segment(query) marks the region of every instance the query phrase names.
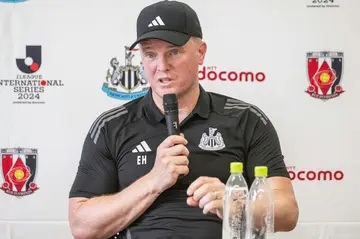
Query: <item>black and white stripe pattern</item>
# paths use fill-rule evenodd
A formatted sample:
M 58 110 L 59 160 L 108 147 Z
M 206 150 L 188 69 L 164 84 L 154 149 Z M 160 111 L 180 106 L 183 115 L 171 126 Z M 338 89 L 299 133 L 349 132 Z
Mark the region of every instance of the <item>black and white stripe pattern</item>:
M 102 129 L 104 127 L 105 123 L 111 120 L 127 113 L 128 113 L 127 109 L 123 106 L 121 106 L 116 108 L 115 108 L 106 112 L 105 112 L 98 117 L 91 127 L 89 132 L 90 136 L 94 143 L 95 144 L 96 144 Z
M 207 146 L 211 147 L 209 148 L 213 148 L 219 145 L 217 144 L 215 138 L 210 138 L 207 144 Z
M 224 107 L 224 109 L 248 109 L 259 117 L 265 125 L 267 125 L 268 118 L 266 116 L 259 108 L 253 105 L 246 103 L 243 102 L 239 100 L 233 99 L 227 99 L 227 101 Z
M 136 87 L 139 82 L 140 79 L 137 76 L 137 71 L 133 69 L 129 69 L 124 71 L 120 80 L 121 84 L 129 91 Z

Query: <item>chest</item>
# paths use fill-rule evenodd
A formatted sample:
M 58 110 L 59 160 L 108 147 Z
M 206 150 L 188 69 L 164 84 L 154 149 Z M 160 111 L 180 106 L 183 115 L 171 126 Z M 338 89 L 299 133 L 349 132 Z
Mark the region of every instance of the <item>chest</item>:
M 216 177 L 225 183 L 229 176 L 230 163 L 235 161 L 240 162 L 244 162 L 245 156 L 245 146 L 241 136 L 236 133 L 234 127 L 220 123 L 216 124 L 204 124 L 204 121 L 196 125 L 196 122 L 188 125 L 181 126 L 181 130 L 188 142 L 186 146 L 190 152 L 189 157 L 189 174 L 181 179 L 181 184 L 185 187 L 199 177 L 202 176 Z M 128 186 L 139 178 L 150 172 L 154 165 L 157 154 L 157 147 L 166 139 L 167 135 L 166 129 L 160 126 L 144 133 L 133 131 L 126 132 L 127 137 L 126 143 L 122 144 L 124 148 L 118 152 L 117 163 L 118 175 L 120 190 Z

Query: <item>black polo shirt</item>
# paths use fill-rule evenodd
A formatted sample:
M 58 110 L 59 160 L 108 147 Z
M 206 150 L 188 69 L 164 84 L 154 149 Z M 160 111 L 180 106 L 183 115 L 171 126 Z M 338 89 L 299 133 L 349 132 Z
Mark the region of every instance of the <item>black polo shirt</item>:
M 186 202 L 187 197 L 186 192 L 189 185 L 200 176 L 218 177 L 225 184 L 230 174 L 229 169 L 231 162 L 239 161 L 244 163 L 244 175 L 250 188 L 254 178 L 254 166 L 263 165 L 268 167 L 269 177 L 276 176 L 289 177 L 283 158 L 277 134 L 271 122 L 263 112 L 255 106 L 230 97 L 214 93 L 206 92 L 200 85 L 200 95 L 194 111 L 180 124 L 180 129 L 188 141 L 189 157 L 189 174 L 181 179 L 171 188 L 162 193 L 144 214 L 132 223 L 126 231 L 120 232 L 117 238 L 121 237 L 135 239 L 170 238 L 221 239 L 222 227 L 222 220 L 210 213 L 204 216 L 201 208 L 188 206 Z M 119 192 L 150 171 L 153 167 L 158 145 L 168 136 L 164 117 L 156 106 L 151 96 L 151 89 L 147 95 L 127 103 L 102 114 L 95 120 L 88 133 L 84 143 L 80 162 L 75 180 L 70 192 L 70 197 L 91 197 Z

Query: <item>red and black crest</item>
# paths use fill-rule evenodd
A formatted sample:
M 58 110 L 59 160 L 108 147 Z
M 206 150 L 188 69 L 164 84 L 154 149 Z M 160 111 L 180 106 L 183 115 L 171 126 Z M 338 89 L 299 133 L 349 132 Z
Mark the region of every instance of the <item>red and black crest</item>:
M 340 84 L 342 79 L 343 71 L 343 52 L 330 52 L 324 51 L 322 52 L 311 52 L 307 53 L 307 69 L 309 81 L 310 85 L 306 91 L 309 95 L 315 98 L 326 100 L 331 99 L 337 97 L 344 92 L 343 88 Z
M 0 189 L 6 193 L 13 196 L 20 197 L 25 196 L 31 194 L 38 189 L 38 188 L 34 180 L 36 175 L 38 153 L 37 149 L 13 148 L 6 149 L 1 149 L 1 162 L 2 174 L 4 178 L 4 182 L 0 185 Z

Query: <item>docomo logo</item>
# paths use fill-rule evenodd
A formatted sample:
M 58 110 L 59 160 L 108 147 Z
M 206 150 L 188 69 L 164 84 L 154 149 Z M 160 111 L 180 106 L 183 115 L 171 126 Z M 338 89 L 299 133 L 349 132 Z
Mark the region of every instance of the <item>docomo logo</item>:
M 255 72 L 248 72 L 222 71 L 218 72 L 216 71 L 217 67 L 216 66 L 208 67 L 203 66 L 203 68 L 198 72 L 199 74 L 199 80 L 203 80 L 206 78 L 213 81 L 214 80 L 219 79 L 223 81 L 230 81 L 251 82 L 263 82 L 266 78 L 266 77 L 265 73 L 261 72 L 253 73 Z
M 303 170 L 299 171 L 295 171 L 295 167 L 288 167 L 288 170 L 291 180 L 299 179 L 297 180 L 303 181 L 307 180 L 308 181 L 330 181 L 334 180 L 336 181 L 340 181 L 344 178 L 344 174 L 343 171 L 339 170 L 335 171 L 324 170 L 316 171 L 307 171 Z

